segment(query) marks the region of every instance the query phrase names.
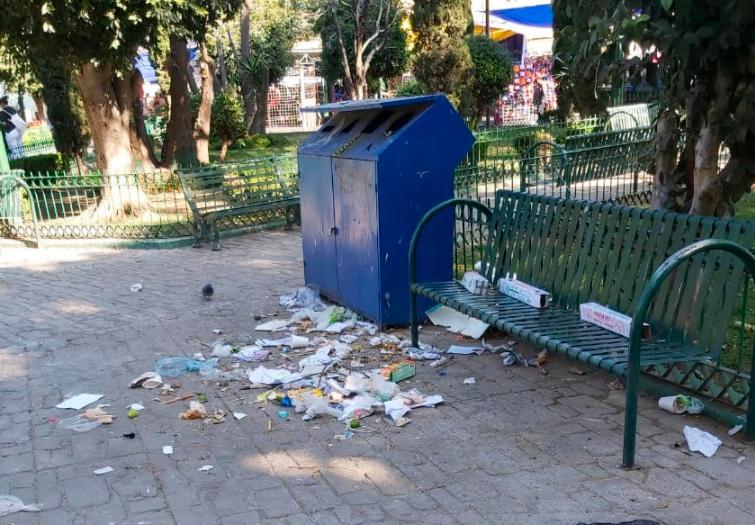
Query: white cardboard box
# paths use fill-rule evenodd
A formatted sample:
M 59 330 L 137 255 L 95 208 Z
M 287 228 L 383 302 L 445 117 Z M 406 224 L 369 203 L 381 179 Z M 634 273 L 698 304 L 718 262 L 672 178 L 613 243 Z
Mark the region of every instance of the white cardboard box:
M 629 338 L 633 319 L 629 316 L 610 309 L 597 303 L 584 303 L 580 305 L 580 318 L 584 321 L 594 324 L 624 337 Z M 649 337 L 649 325 L 645 323 L 643 329 L 643 338 Z
M 489 281 L 483 276 L 477 272 L 471 271 L 464 274 L 460 282 L 464 288 L 465 288 L 473 294 L 482 296 L 489 285 Z
M 545 308 L 549 305 L 550 297 L 550 293 L 520 281 L 515 278 L 503 278 L 499 280 L 499 288 L 500 292 L 515 299 L 525 303 L 536 308 Z

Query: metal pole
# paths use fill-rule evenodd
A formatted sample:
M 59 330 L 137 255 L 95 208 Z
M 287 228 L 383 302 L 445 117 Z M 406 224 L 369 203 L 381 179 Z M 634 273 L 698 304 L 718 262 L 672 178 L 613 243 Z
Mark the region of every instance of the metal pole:
M 485 0 L 485 35 L 490 38 L 490 0 Z

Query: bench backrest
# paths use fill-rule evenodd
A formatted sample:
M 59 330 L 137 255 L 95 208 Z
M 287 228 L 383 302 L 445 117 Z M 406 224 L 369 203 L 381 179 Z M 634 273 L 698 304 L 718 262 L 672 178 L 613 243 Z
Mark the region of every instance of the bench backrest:
M 696 216 L 610 204 L 605 204 L 505 191 L 498 191 L 483 261 L 488 279 L 514 272 L 519 279 L 549 291 L 555 305 L 577 311 L 580 303 L 594 301 L 631 316 L 641 292 L 653 271 L 672 253 L 696 240 L 707 238 L 729 239 L 749 248 L 755 237 L 755 224 L 748 221 Z M 726 324 L 736 303 L 743 268 L 739 262 L 727 254 L 713 252 L 692 259 L 690 263 L 681 267 L 659 292 L 650 317 L 654 334 L 662 334 L 669 339 L 717 351 L 723 342 Z
M 185 195 L 193 210 L 199 212 L 210 209 L 214 210 L 250 207 L 264 203 L 294 198 L 298 195 L 294 173 L 290 173 L 291 166 L 273 159 L 260 161 L 179 173 L 180 178 Z

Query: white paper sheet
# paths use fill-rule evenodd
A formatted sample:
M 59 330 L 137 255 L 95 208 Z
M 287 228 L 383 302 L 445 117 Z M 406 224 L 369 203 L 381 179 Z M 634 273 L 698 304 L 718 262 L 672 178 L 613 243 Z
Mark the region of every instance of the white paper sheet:
M 489 325 L 445 306 L 441 305 L 429 309 L 426 314 L 434 325 L 446 327 L 449 331 L 478 339 L 485 333 Z
M 92 403 L 100 399 L 105 396 L 98 394 L 94 394 L 82 393 L 65 400 L 57 405 L 56 408 L 65 409 L 72 409 L 79 410 Z
M 694 427 L 685 426 L 683 432 L 687 442 L 689 450 L 693 452 L 697 451 L 708 457 L 712 457 L 717 451 L 722 442 L 715 436 L 709 433 Z

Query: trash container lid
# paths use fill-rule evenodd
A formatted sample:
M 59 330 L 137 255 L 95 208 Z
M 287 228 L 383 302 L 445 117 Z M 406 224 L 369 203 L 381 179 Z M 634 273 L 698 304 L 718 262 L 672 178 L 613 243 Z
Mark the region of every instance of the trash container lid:
M 427 95 L 407 97 L 401 97 L 382 99 L 371 99 L 352 101 L 346 101 L 301 108 L 300 112 L 327 112 L 332 113 L 354 111 L 359 111 L 390 108 L 430 103 L 446 99 L 445 95 L 441 94 L 435 94 L 433 95 Z

